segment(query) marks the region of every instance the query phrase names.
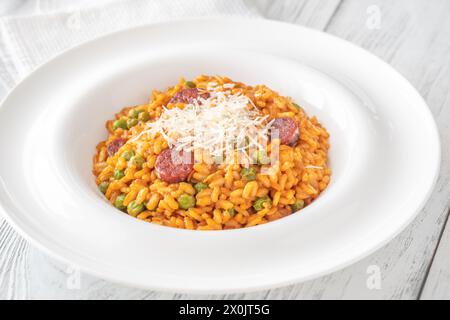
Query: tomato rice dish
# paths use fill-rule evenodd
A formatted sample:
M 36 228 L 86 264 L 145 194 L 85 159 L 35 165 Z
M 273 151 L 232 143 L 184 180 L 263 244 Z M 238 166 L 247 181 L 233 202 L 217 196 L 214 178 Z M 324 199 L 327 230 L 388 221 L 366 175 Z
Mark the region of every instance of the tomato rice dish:
M 249 227 L 267 223 L 298 212 L 313 202 L 330 183 L 331 170 L 328 166 L 329 134 L 314 116 L 310 118 L 302 108 L 289 97 L 284 97 L 264 85 L 251 86 L 222 76 L 201 75 L 190 81 L 181 79 L 178 84 L 163 91 L 153 90 L 148 103 L 124 108 L 105 124 L 109 137 L 97 145 L 93 161 L 93 170 L 99 190 L 111 205 L 137 219 L 166 226 L 195 230 L 222 230 Z

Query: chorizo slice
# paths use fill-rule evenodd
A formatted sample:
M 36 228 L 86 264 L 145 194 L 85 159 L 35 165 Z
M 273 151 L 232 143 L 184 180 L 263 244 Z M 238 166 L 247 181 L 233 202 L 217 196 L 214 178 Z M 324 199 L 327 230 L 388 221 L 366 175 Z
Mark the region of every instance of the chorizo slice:
M 281 117 L 275 119 L 271 126 L 272 134 L 274 131 L 272 130 L 277 130 L 278 135 L 281 144 L 292 146 L 295 146 L 299 138 L 300 132 L 299 127 L 295 120 L 289 117 Z
M 158 156 L 155 163 L 155 170 L 158 177 L 162 180 L 169 183 L 177 183 L 186 180 L 193 170 L 194 161 L 193 157 L 193 153 L 189 152 L 179 151 L 173 148 L 163 150 Z
M 208 92 L 200 92 L 200 90 L 196 88 L 186 88 L 179 91 L 171 98 L 170 102 L 175 103 L 192 103 L 196 100 L 200 99 L 201 98 L 206 99 L 210 96 Z
M 125 144 L 127 140 L 123 138 L 117 138 L 109 143 L 107 146 L 107 150 L 108 156 L 112 156 L 113 155 Z

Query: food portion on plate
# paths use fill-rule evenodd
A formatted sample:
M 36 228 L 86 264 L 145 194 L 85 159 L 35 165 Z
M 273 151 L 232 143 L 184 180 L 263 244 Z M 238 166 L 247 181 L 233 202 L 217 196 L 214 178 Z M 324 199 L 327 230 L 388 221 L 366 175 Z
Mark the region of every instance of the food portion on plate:
M 181 79 L 179 83 L 165 91 L 153 91 L 150 101 L 146 104 L 125 108 L 105 124 L 110 137 L 99 143 L 94 157 L 93 170 L 99 189 L 113 206 L 139 219 L 161 225 L 194 230 L 218 230 L 242 228 L 267 223 L 297 212 L 314 201 L 327 186 L 330 180 L 331 171 L 328 165 L 329 134 L 315 117 L 308 117 L 302 108 L 289 98 L 282 96 L 264 85 L 250 86 L 225 77 L 201 75 L 192 81 Z

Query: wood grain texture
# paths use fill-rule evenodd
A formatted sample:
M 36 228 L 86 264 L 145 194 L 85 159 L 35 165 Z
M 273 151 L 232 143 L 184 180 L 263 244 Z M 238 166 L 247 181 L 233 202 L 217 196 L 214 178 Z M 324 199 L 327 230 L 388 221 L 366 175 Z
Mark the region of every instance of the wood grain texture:
M 379 56 L 397 69 L 416 87 L 426 100 L 437 120 L 444 148 L 441 174 L 433 195 L 417 218 L 404 232 L 382 249 L 365 259 L 343 270 L 312 281 L 281 288 L 250 293 L 222 295 L 189 295 L 141 290 L 115 284 L 72 270 L 66 265 L 50 258 L 24 241 L 4 221 L 0 222 L 0 298 L 87 299 L 230 299 L 344 299 L 349 298 L 404 299 L 449 297 L 450 285 L 450 225 L 442 233 L 448 213 L 450 194 L 450 152 L 450 99 L 448 91 L 450 87 L 450 23 L 447 18 L 450 13 L 450 0 L 399 0 L 395 1 L 383 0 L 283 0 L 279 1 L 261 0 L 245 0 L 248 5 L 255 8 L 265 17 L 303 25 L 329 32 L 359 45 Z M 381 290 L 370 290 L 366 284 L 369 276 L 367 272 L 370 266 L 377 266 L 381 272 Z M 374 8 L 381 12 L 380 29 L 371 29 L 366 26 Z M 74 288 L 69 283 L 80 275 L 80 288 Z
M 424 300 L 441 299 L 450 300 L 450 228 L 450 222 L 447 216 L 447 223 L 435 254 L 430 270 L 423 287 L 420 297 L 420 299 Z
M 245 0 L 246 4 L 257 9 L 263 17 L 270 19 L 283 21 L 306 26 L 317 29 L 323 30 L 330 21 L 340 4 L 342 0 L 318 0 L 314 1 L 308 0 L 280 0 L 276 1 L 270 0 Z

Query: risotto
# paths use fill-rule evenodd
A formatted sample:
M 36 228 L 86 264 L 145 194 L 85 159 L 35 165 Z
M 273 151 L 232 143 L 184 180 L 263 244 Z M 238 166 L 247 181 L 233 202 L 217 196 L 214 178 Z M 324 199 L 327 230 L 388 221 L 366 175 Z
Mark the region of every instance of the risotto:
M 264 85 L 250 86 L 225 77 L 201 75 L 191 81 L 180 80 L 178 84 L 163 91 L 153 91 L 149 103 L 124 108 L 106 123 L 108 138 L 97 145 L 93 161 L 93 170 L 99 190 L 114 207 L 138 219 L 166 226 L 196 230 L 219 230 L 249 227 L 276 220 L 301 210 L 315 200 L 329 183 L 331 172 L 327 165 L 329 144 L 329 134 L 315 117 L 308 117 L 302 108 L 288 97 L 282 96 Z

